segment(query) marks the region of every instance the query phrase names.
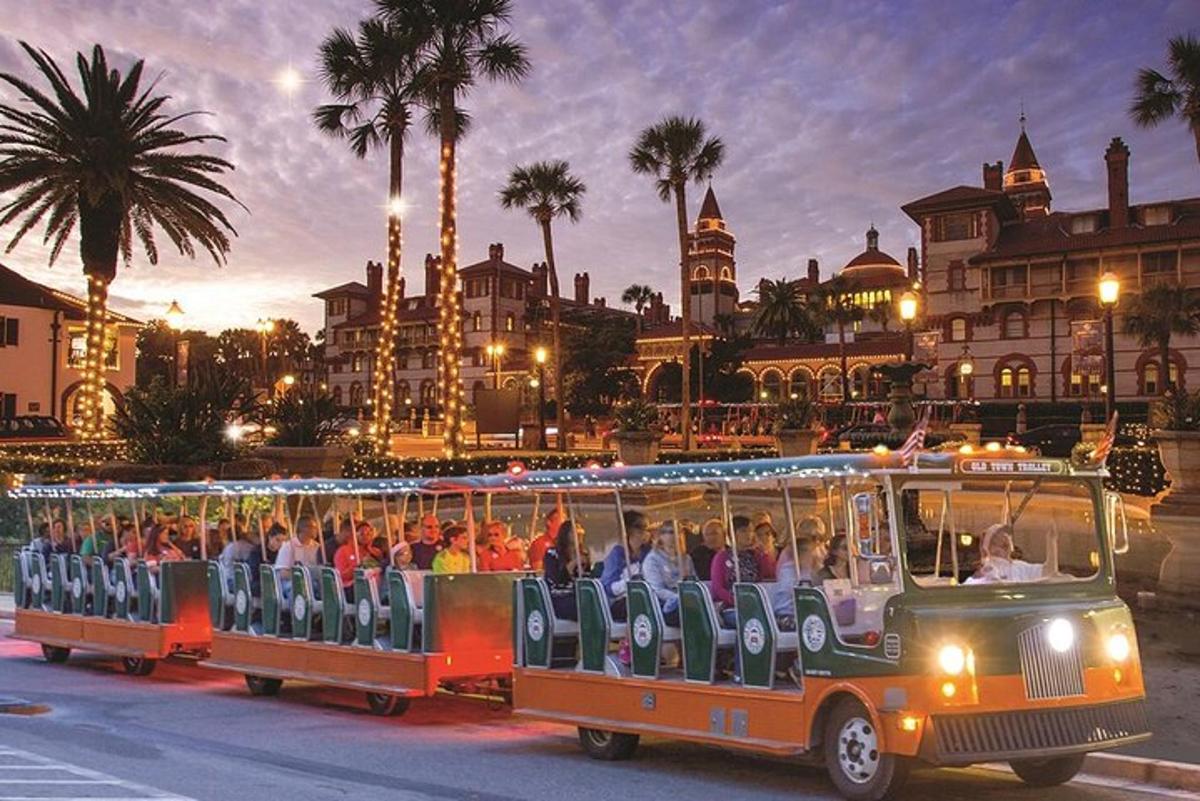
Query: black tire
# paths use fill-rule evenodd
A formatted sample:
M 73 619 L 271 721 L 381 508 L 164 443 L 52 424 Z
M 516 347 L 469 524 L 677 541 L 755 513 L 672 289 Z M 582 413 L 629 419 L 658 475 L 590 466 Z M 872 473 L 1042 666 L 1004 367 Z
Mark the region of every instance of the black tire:
M 911 763 L 906 757 L 880 752 L 871 746 L 878 746 L 878 736 L 869 713 L 859 701 L 848 698 L 838 702 L 831 711 L 823 734 L 823 745 L 826 768 L 831 780 L 841 795 L 850 801 L 885 801 L 896 796 L 905 783 Z
M 367 692 L 366 696 L 369 708 L 372 714 L 379 716 L 403 715 L 411 705 L 409 697 L 382 693 L 375 693 Z
M 246 683 L 252 695 L 258 697 L 273 697 L 278 695 L 283 683 L 283 679 L 271 678 L 247 674 L 245 678 Z
M 585 752 L 594 759 L 605 761 L 622 761 L 631 758 L 636 750 L 640 739 L 638 735 L 608 731 L 607 730 L 579 727 L 578 731 L 580 743 Z
M 41 646 L 44 659 L 47 663 L 60 664 L 65 662 L 69 659 L 70 652 L 69 648 L 55 646 L 44 644 Z
M 1024 783 L 1033 787 L 1052 787 L 1068 782 L 1080 771 L 1085 758 L 1085 753 L 1044 759 L 1016 760 L 1010 762 L 1010 767 Z
M 124 669 L 128 675 L 142 677 L 150 675 L 154 670 L 157 664 L 157 660 L 152 658 L 138 657 L 124 657 L 122 661 Z

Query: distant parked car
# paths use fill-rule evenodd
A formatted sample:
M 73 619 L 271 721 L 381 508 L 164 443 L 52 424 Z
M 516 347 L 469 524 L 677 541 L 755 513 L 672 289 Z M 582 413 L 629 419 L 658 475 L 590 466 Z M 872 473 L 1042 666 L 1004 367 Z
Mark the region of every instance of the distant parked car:
M 891 427 L 885 423 L 859 423 L 835 429 L 827 430 L 819 444 L 822 447 L 837 448 L 840 442 L 848 442 L 852 449 L 856 449 L 870 447 L 887 440 L 892 431 Z
M 63 424 L 54 417 L 43 415 L 28 415 L 0 419 L 0 441 L 35 440 L 58 440 L 67 438 L 68 434 Z
M 1058 458 L 1070 457 L 1073 449 L 1083 438 L 1078 424 L 1052 424 L 1037 427 L 1020 434 L 1013 434 L 1008 437 L 1008 444 L 1019 445 L 1038 452 L 1044 456 Z M 1137 440 L 1127 435 L 1118 434 L 1115 441 L 1116 446 L 1131 446 L 1137 444 Z

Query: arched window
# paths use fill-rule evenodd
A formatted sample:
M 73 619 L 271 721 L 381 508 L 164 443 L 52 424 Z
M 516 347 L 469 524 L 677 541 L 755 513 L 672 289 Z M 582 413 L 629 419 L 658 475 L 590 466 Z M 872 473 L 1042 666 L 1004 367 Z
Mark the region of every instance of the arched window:
M 789 397 L 808 400 L 811 396 L 811 390 L 812 374 L 807 370 L 803 368 L 797 368 L 789 375 L 788 384 Z
M 1032 393 L 1032 372 L 1028 367 L 1022 366 L 1017 369 L 1016 376 L 1016 397 L 1025 398 L 1030 397 Z
M 783 377 L 781 373 L 776 370 L 768 370 L 761 375 L 761 383 L 760 400 L 767 402 L 776 402 L 781 399 L 783 384 Z
M 1020 354 L 1011 354 L 997 360 L 995 370 L 996 398 L 1030 398 L 1035 396 L 1036 367 L 1028 357 Z
M 363 387 L 360 383 L 356 382 L 350 386 L 349 398 L 351 407 L 359 407 L 363 405 L 364 399 L 364 392 Z
M 478 332 L 482 330 L 482 316 L 481 312 L 477 311 L 472 314 L 472 323 L 471 330 L 474 332 Z
M 1156 348 L 1145 352 L 1138 359 L 1136 365 L 1140 394 L 1150 396 L 1160 395 L 1164 390 L 1161 369 L 1161 355 Z M 1169 354 L 1168 363 L 1169 372 L 1168 377 L 1170 386 L 1182 389 L 1186 378 L 1186 363 L 1183 358 L 1178 352 L 1173 351 Z
M 726 266 L 721 269 L 720 276 L 722 280 L 732 280 L 732 274 L 730 268 Z
M 966 341 L 968 336 L 967 331 L 967 320 L 963 317 L 956 317 L 951 319 L 949 332 L 950 334 L 949 340 L 952 342 L 961 342 Z
M 421 405 L 431 407 L 436 404 L 436 387 L 434 382 L 428 379 L 422 382 L 421 389 Z
M 1026 337 L 1026 318 L 1024 312 L 1017 310 L 1013 310 L 1006 313 L 1002 320 L 1001 338 L 1006 339 L 1022 339 Z
M 396 401 L 398 405 L 403 405 L 406 399 L 411 399 L 411 388 L 409 382 L 405 380 L 397 382 L 396 391 Z
M 1099 398 L 1101 394 L 1102 375 L 1099 369 L 1093 370 L 1087 374 L 1083 374 L 1073 362 L 1070 356 L 1064 362 L 1063 372 L 1065 393 L 1072 397 Z
M 841 377 L 840 370 L 832 365 L 821 369 L 818 375 L 818 385 L 819 399 L 824 402 L 838 402 L 842 399 Z
M 953 363 L 946 368 L 945 377 L 945 398 L 950 399 L 959 399 L 968 400 L 974 397 L 974 375 L 963 376 L 960 371 L 958 363 Z
M 707 266 L 701 265 L 694 270 L 694 280 L 707 280 L 712 276 Z

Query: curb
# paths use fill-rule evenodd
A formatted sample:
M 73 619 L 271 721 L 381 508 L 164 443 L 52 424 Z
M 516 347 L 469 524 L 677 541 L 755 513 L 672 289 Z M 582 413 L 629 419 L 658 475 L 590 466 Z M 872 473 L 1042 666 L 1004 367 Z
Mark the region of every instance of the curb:
M 1105 753 L 1093 753 L 1086 756 L 1081 773 L 1088 775 L 1171 789 L 1200 792 L 1200 765 L 1163 760 Z

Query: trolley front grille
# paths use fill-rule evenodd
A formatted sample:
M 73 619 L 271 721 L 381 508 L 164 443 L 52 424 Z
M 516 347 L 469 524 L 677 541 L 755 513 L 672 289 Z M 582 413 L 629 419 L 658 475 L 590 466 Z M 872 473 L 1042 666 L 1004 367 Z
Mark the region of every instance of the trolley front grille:
M 1040 624 L 1023 631 L 1017 636 L 1022 676 L 1027 699 L 1034 700 L 1060 698 L 1084 695 L 1083 668 L 1079 645 L 1079 636 L 1075 637 L 1069 649 L 1059 652 L 1050 646 L 1047 634 L 1048 624 Z
M 1149 729 L 1143 700 L 1097 706 L 976 714 L 934 715 L 932 719 L 936 740 L 936 759 L 939 763 L 952 764 L 1036 754 L 1087 750 L 1147 734 Z

